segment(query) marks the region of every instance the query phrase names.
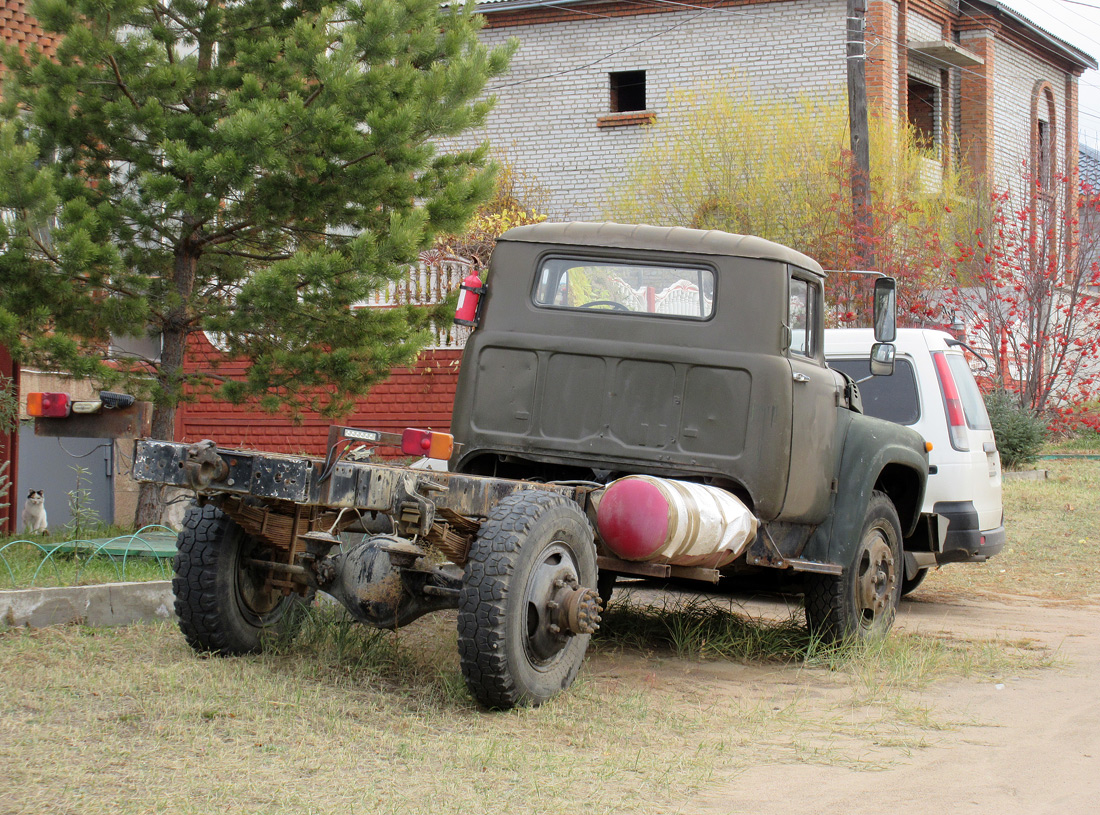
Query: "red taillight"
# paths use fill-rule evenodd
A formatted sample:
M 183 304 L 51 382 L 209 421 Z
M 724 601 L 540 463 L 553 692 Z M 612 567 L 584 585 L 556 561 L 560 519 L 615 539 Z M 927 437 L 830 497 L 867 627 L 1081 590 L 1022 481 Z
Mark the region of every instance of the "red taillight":
M 940 352 L 933 352 L 933 357 L 946 409 L 951 443 L 954 448 L 961 451 L 969 450 L 968 436 L 965 430 L 967 426 L 962 401 L 945 353 Z
M 425 456 L 432 459 L 443 460 L 449 459 L 453 450 L 453 438 L 450 434 L 409 428 L 403 431 L 401 439 L 401 449 L 404 454 L 409 455 Z
M 27 394 L 27 411 L 30 416 L 38 418 L 64 418 L 70 414 L 71 402 L 67 393 L 56 393 L 33 392 Z

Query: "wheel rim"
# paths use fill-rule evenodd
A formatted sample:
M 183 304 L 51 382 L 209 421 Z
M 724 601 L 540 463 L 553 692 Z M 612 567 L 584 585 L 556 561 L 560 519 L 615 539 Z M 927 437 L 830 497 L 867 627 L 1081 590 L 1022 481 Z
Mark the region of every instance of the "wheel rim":
M 242 615 L 254 625 L 261 626 L 270 624 L 271 620 L 278 617 L 278 611 L 284 598 L 282 594 L 269 588 L 267 584 L 267 574 L 261 569 L 248 566 L 247 561 L 258 554 L 259 547 L 249 546 L 247 540 L 241 542 L 238 553 L 234 596 L 238 607 Z
M 894 597 L 897 586 L 897 567 L 891 546 L 883 530 L 876 528 L 869 531 L 863 542 L 860 559 L 856 575 L 858 611 L 861 624 L 866 628 L 872 627 L 886 615 L 892 607 Z
M 531 571 L 523 592 L 524 649 L 530 663 L 536 667 L 546 667 L 552 664 L 569 643 L 569 637 L 556 622 L 558 606 L 556 596 L 576 588 L 579 584 L 577 567 L 572 550 L 563 541 L 553 541 L 541 554 L 537 563 Z

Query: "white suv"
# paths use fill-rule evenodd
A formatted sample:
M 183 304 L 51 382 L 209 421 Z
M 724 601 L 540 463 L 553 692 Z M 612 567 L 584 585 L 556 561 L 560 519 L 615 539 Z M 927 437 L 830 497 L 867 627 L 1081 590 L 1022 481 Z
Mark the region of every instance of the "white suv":
M 922 329 L 898 329 L 894 375 L 870 377 L 869 352 L 874 340 L 871 329 L 833 329 L 825 331 L 825 354 L 829 365 L 858 381 L 864 413 L 914 428 L 930 443 L 929 473 L 922 512 L 941 516 L 949 521 L 946 536 L 938 551 L 906 551 L 906 573 L 902 593 L 910 592 L 922 581 L 930 566 L 953 562 L 981 562 L 1001 551 L 1005 540 L 1002 503 L 1000 459 L 984 403 L 961 344 L 946 332 Z

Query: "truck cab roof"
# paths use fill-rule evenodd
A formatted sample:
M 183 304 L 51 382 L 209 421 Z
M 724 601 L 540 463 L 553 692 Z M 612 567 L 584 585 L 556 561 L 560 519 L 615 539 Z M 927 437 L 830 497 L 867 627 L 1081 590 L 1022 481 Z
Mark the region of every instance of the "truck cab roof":
M 507 231 L 498 239 L 498 243 L 510 241 L 618 249 L 644 250 L 774 260 L 789 264 L 823 277 L 825 272 L 815 260 L 786 246 L 759 237 L 742 235 L 713 230 L 701 230 L 682 227 L 667 227 L 612 223 L 577 222 L 563 223 L 545 222 L 537 224 L 516 227 Z

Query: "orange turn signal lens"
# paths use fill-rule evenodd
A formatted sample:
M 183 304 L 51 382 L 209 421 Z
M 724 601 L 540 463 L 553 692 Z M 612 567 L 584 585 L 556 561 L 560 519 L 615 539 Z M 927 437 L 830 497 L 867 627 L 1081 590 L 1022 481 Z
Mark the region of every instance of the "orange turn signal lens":
M 38 418 L 64 418 L 70 414 L 71 404 L 68 394 L 62 393 L 32 392 L 27 394 L 27 411 L 30 416 Z
M 926 441 L 925 444 L 926 452 L 931 452 L 933 449 L 933 444 L 930 442 Z
M 453 450 L 453 438 L 450 434 L 409 428 L 402 432 L 401 451 L 407 455 L 425 456 L 432 459 L 443 460 L 449 459 Z

